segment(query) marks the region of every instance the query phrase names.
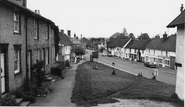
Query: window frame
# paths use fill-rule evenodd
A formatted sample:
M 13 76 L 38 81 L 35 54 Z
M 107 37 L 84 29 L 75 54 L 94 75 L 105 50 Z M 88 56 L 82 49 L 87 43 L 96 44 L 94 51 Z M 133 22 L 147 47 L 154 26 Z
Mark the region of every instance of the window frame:
M 14 74 L 18 74 L 21 73 L 21 49 L 17 48 L 14 49 Z M 17 65 L 15 65 L 15 61 L 17 61 L 17 63 L 16 63 Z M 17 69 L 15 69 L 15 66 L 17 66 Z M 16 52 L 18 52 L 16 53 Z M 17 55 L 16 55 L 17 54 Z M 17 56 L 17 57 L 16 57 Z
M 39 39 L 39 26 L 38 28 L 39 24 L 39 21 L 36 19 L 34 19 L 34 28 L 33 26 L 34 30 L 34 35 L 35 33 L 34 38 L 35 39 Z
M 45 55 L 45 64 L 48 65 L 49 65 L 49 48 L 44 49 L 46 50 Z
M 19 12 L 14 12 L 13 15 L 14 27 L 13 31 L 15 32 L 13 33 L 20 33 L 21 31 L 21 21 L 20 17 L 21 19 L 20 14 Z M 16 28 L 17 28 L 17 29 L 16 30 Z

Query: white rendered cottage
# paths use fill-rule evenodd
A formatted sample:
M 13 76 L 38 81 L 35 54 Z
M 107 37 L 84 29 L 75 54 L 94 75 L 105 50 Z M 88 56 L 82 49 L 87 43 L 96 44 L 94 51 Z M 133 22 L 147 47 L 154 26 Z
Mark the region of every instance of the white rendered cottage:
M 175 91 L 178 96 L 181 100 L 184 100 L 184 76 L 185 66 L 184 68 L 185 64 L 185 10 L 182 9 L 181 12 L 181 14 L 174 19 L 167 27 L 169 28 L 172 27 L 172 28 L 175 27 L 177 28 L 177 32 L 176 47 L 176 58 L 175 62 L 176 62 L 175 64 L 177 69 L 176 82 L 176 89 Z

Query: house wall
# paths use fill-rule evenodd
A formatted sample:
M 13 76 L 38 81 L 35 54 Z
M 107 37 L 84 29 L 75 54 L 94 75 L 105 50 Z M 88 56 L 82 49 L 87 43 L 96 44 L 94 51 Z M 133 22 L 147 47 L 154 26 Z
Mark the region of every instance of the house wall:
M 130 49 L 129 48 L 125 48 L 125 57 L 123 58 L 129 59 Z
M 25 49 L 25 17 L 22 13 L 20 14 L 21 20 L 20 19 L 21 25 L 21 32 L 17 34 L 15 33 L 14 32 L 14 10 L 16 9 L 16 11 L 20 11 L 21 10 L 12 7 L 10 7 L 1 3 L 0 4 L 0 44 L 8 44 L 8 50 L 7 48 L 8 53 L 7 54 L 7 58 L 8 58 L 6 62 L 7 62 L 7 71 L 6 69 L 7 74 L 7 78 L 8 82 L 6 84 L 8 85 L 9 89 L 8 91 L 11 91 L 16 89 L 23 85 L 26 73 L 25 70 L 26 72 L 25 58 L 26 60 Z M 21 49 L 21 64 L 20 68 L 21 72 L 19 74 L 15 74 L 14 71 L 14 63 L 15 49 L 14 45 L 20 45 Z M 2 48 L 1 46 L 0 48 Z
M 54 40 L 54 29 L 51 24 L 41 19 L 39 19 L 32 17 L 28 17 L 27 24 L 28 28 L 27 26 L 28 34 L 27 39 L 28 45 L 27 43 L 28 49 L 28 50 L 32 50 L 32 64 L 36 63 L 36 60 L 44 60 L 46 64 L 46 54 L 48 54 L 48 60 L 49 63 L 45 65 L 45 70 L 48 72 L 50 72 L 51 65 L 54 63 L 55 58 L 54 57 L 55 51 Z M 38 35 L 38 39 L 35 38 L 36 32 L 35 34 L 34 24 L 34 20 L 38 20 L 38 27 L 39 31 Z M 34 51 L 36 51 L 37 50 L 41 52 L 39 53 Z
M 183 26 L 180 27 L 179 25 L 177 28 L 177 33 L 176 48 L 176 62 L 182 64 L 182 67 L 177 67 L 176 83 L 176 89 L 175 91 L 180 99 L 183 100 L 184 100 L 184 74 L 185 68 L 184 66 L 185 62 L 184 57 L 185 59 L 185 41 L 184 43 L 185 39 L 185 27 Z
M 168 51 L 155 50 L 151 49 L 145 49 L 145 61 L 152 61 L 158 64 L 159 65 L 161 65 L 163 67 L 170 67 L 170 59 L 171 55 L 173 57 L 175 57 L 176 54 L 174 53 L 176 52 Z

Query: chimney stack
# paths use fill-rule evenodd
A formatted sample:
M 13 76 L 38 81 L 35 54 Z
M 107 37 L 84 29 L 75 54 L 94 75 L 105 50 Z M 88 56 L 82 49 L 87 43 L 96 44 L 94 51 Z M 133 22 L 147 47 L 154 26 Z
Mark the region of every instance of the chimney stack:
M 61 33 L 64 34 L 64 30 L 62 29 L 61 28 Z
M 26 7 L 27 7 L 27 0 L 23 0 L 23 6 Z
M 37 10 L 35 10 L 35 13 L 37 13 Z
M 71 31 L 69 30 L 67 30 L 67 34 L 70 39 L 71 36 Z
M 25 7 L 27 7 L 27 0 L 11 0 L 14 1 L 19 4 Z
M 182 13 L 184 9 L 183 4 L 181 4 L 180 10 Z
M 167 37 L 166 31 L 164 35 L 163 33 L 163 39 L 166 39 Z
M 40 10 L 38 10 L 38 14 L 40 15 Z

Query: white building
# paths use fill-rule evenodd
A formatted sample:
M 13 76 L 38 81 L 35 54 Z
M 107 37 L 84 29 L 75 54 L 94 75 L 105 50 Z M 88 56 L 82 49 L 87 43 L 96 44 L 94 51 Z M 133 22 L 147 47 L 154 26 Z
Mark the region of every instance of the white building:
M 122 48 L 125 46 L 125 43 L 126 45 L 129 40 L 130 39 L 122 39 L 112 38 L 112 40 L 111 38 L 109 42 L 107 42 L 107 44 L 108 50 L 110 54 L 114 56 L 121 57 L 123 56 L 123 52 L 124 52 Z
M 182 9 L 181 12 L 182 13 L 178 16 L 167 26 L 168 28 L 173 27 L 177 27 L 177 31 L 176 48 L 176 58 L 175 62 L 176 62 L 175 64 L 177 68 L 176 83 L 176 89 L 175 91 L 178 96 L 181 100 L 184 100 L 184 75 L 185 67 L 184 68 L 185 61 L 185 10 Z
M 176 55 L 175 51 L 176 47 L 176 36 L 174 35 L 172 35 L 168 37 L 167 38 L 167 34 L 165 34 L 164 33 L 163 38 L 156 38 L 152 39 L 152 40 L 147 46 L 145 52 L 145 60 L 146 62 L 150 62 L 150 61 L 154 62 L 158 65 L 164 67 L 170 67 L 171 69 L 175 69 L 175 55 Z
M 125 48 L 125 58 L 131 60 L 136 61 L 143 62 L 145 57 L 145 50 L 146 46 L 150 43 L 151 39 L 145 39 L 141 40 L 131 40 Z
M 71 58 L 69 57 L 71 57 L 72 43 L 66 34 L 62 31 L 59 33 L 60 40 L 59 43 L 59 50 L 58 57 L 58 61 L 66 61 L 66 60 L 70 61 Z

